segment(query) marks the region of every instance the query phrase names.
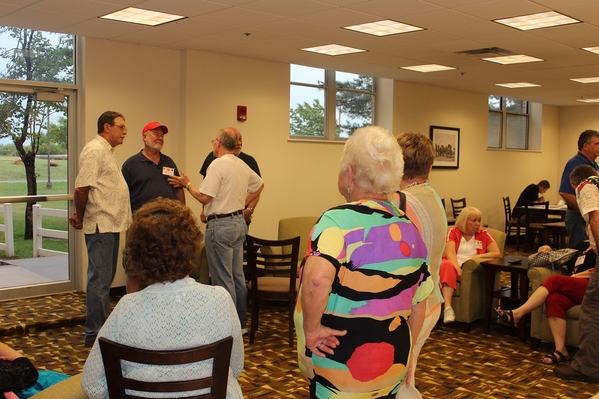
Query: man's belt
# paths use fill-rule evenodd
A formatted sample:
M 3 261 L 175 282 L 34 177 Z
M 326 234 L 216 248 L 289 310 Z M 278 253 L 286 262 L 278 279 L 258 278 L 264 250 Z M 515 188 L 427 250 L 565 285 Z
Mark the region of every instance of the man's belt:
M 223 214 L 214 214 L 210 215 L 207 217 L 207 221 L 209 221 L 215 219 L 225 218 L 234 216 L 241 215 L 243 214 L 243 210 L 239 210 L 234 212 Z

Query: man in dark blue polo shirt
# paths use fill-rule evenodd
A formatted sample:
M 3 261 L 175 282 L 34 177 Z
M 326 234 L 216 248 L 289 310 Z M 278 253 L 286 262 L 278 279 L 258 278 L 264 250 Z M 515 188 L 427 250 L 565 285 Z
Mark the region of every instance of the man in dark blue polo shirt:
M 175 163 L 171 158 L 161 153 L 165 136 L 168 132 L 168 128 L 158 122 L 149 122 L 142 130 L 142 136 L 144 143 L 144 148 L 138 153 L 129 158 L 122 166 L 122 173 L 129 188 L 131 208 L 132 214 L 148 201 L 160 197 L 176 199 L 185 205 L 185 196 L 183 188 L 176 188 L 168 183 L 168 177 L 175 175 L 179 176 L 179 172 Z M 140 278 L 129 269 L 125 250 L 123 263 L 127 277 L 126 284 L 127 293 L 138 291 L 141 283 Z
M 576 198 L 575 192 L 570 183 L 569 176 L 573 169 L 577 166 L 587 164 L 595 168 L 595 170 L 599 170 L 599 166 L 595 161 L 599 153 L 599 132 L 595 130 L 586 130 L 580 134 L 578 141 L 578 153 L 566 163 L 562 176 L 559 191 L 560 196 L 564 199 L 568 207 L 565 218 L 566 229 L 569 236 L 569 247 L 573 248 L 580 242 L 589 239 L 586 233 L 585 228 L 586 224 L 580 213 Z

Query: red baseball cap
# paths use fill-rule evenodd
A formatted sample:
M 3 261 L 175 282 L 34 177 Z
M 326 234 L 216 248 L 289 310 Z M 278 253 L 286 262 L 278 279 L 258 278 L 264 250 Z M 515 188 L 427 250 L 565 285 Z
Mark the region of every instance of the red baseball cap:
M 168 128 L 164 125 L 163 125 L 158 122 L 149 122 L 149 123 L 145 125 L 142 131 L 143 134 L 149 130 L 160 129 L 162 130 L 164 134 L 168 133 Z

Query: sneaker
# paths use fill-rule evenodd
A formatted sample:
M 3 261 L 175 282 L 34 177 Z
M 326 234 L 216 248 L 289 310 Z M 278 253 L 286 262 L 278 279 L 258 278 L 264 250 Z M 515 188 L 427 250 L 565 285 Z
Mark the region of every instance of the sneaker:
M 454 310 L 450 307 L 446 307 L 443 313 L 443 320 L 444 324 L 446 324 L 451 323 L 455 321 L 455 315 Z
M 248 333 L 248 332 L 247 328 L 242 328 L 241 330 L 242 336 L 245 335 L 249 334 Z

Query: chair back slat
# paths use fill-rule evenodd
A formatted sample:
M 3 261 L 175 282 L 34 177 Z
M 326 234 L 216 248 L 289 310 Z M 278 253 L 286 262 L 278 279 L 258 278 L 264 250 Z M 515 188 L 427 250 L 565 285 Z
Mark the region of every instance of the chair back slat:
M 532 223 L 548 223 L 548 216 L 549 203 L 548 201 L 539 203 L 535 202 L 526 201 L 525 203 L 526 225 L 528 226 Z
M 507 197 L 503 197 L 504 211 L 506 224 L 508 223 L 511 218 L 511 207 L 510 200 L 509 196 Z
M 252 318 L 250 334 L 250 344 L 253 344 L 258 324 L 259 303 L 263 299 L 289 301 L 289 345 L 292 346 L 293 340 L 293 311 L 297 295 L 297 279 L 299 252 L 301 236 L 278 240 L 269 240 L 246 235 L 247 249 L 247 263 L 250 276 L 250 284 L 252 307 Z
M 451 203 L 452 207 L 453 217 L 457 218 L 462 210 L 467 206 L 465 197 L 460 199 L 456 199 L 450 198 Z
M 117 343 L 104 337 L 99 337 L 99 343 L 105 370 L 110 399 L 131 398 L 137 398 L 138 396 L 126 394 L 124 390 L 132 390 L 151 393 L 160 392 L 175 392 L 182 393 L 177 397 L 190 399 L 211 398 L 226 398 L 230 359 L 233 341 L 231 336 L 210 344 L 194 348 L 179 350 L 168 351 L 140 349 Z M 149 365 L 179 365 L 206 361 L 213 358 L 213 368 L 212 375 L 201 378 L 183 381 L 162 381 L 164 382 L 134 380 L 123 376 L 122 365 L 122 360 Z M 184 393 L 207 388 L 212 388 L 210 393 L 198 395 L 188 395 Z

